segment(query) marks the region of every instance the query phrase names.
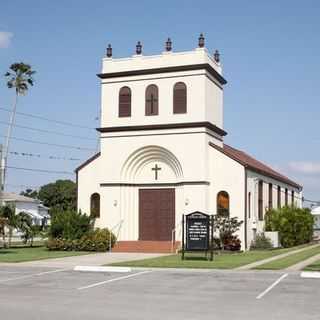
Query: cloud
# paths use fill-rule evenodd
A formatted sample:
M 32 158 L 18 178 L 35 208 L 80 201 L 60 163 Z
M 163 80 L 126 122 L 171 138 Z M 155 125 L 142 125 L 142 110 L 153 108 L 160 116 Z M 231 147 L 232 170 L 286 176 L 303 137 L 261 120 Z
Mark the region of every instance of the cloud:
M 0 48 L 7 48 L 9 47 L 11 42 L 11 38 L 13 37 L 13 33 L 10 32 L 0 31 Z
M 289 164 L 289 168 L 293 171 L 294 171 L 305 174 L 320 174 L 320 162 L 302 161 L 298 162 L 290 162 Z

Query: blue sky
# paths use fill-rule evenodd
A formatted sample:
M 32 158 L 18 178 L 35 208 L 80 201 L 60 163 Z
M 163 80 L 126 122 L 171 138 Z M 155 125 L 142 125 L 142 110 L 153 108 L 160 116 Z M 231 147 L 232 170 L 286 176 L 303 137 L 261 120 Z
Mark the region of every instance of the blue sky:
M 206 38 L 206 46 L 211 52 L 217 48 L 221 51 L 227 85 L 224 97 L 225 116 L 226 142 L 248 152 L 303 184 L 306 198 L 320 200 L 320 132 L 319 128 L 320 72 L 320 44 L 319 40 L 320 24 L 320 1 L 156 1 L 48 1 L 34 1 L 30 2 L 11 0 L 2 3 L 0 13 L 0 74 L 4 74 L 10 64 L 17 61 L 29 62 L 37 72 L 35 85 L 30 92 L 19 100 L 18 111 L 42 116 L 92 128 L 99 126 L 97 118 L 100 101 L 100 85 L 96 75 L 99 71 L 107 43 L 112 43 L 115 57 L 132 56 L 137 39 L 143 42 L 144 54 L 156 54 L 162 52 L 164 42 L 169 35 L 172 39 L 175 52 L 196 48 L 198 33 L 203 32 Z M 15 127 L 13 137 L 71 146 L 89 148 L 94 150 L 81 150 L 35 144 L 14 139 L 10 150 L 42 155 L 42 158 L 10 155 L 9 166 L 24 167 L 70 172 L 82 161 L 95 152 L 97 135 L 94 130 L 63 125 L 18 115 L 16 124 L 94 139 L 90 140 L 33 131 Z M 21 185 L 38 186 L 61 177 L 73 177 L 68 175 L 28 172 L 10 169 L 8 173 L 8 190 L 19 191 Z M 13 92 L 7 89 L 4 78 L 0 82 L 0 108 L 11 108 Z M 5 122 L 9 120 L 9 114 L 0 109 L 0 121 Z M 77 161 L 69 160 L 50 160 L 45 156 L 82 159 Z M 0 124 L 0 136 L 6 135 L 6 125 Z

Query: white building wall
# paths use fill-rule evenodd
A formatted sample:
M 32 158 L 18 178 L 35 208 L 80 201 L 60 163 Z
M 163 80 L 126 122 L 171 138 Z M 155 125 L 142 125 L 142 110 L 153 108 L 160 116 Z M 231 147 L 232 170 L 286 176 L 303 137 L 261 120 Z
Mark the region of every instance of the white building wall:
M 245 171 L 243 166 L 212 147 L 209 147 L 210 171 L 209 173 L 210 177 L 210 197 L 209 195 L 210 203 L 209 205 L 211 214 L 217 214 L 217 194 L 221 191 L 225 191 L 229 193 L 230 207 L 230 217 L 236 217 L 244 222 L 238 234 L 243 250 L 245 249 L 245 234 L 244 236 L 245 221 Z
M 264 231 L 264 220 L 260 221 L 258 215 L 258 184 L 259 180 L 263 180 L 263 208 L 264 214 L 268 210 L 269 204 L 269 183 L 272 183 L 273 187 L 273 208 L 277 208 L 278 204 L 277 201 L 278 197 L 277 188 L 279 185 L 281 188 L 281 206 L 285 206 L 285 188 L 289 189 L 288 190 L 288 205 L 292 205 L 291 196 L 292 189 L 295 193 L 295 203 L 298 207 L 302 207 L 302 191 L 289 185 L 269 177 L 257 173 L 250 170 L 247 170 L 248 183 L 247 188 L 247 197 L 248 213 L 249 211 L 249 206 L 248 195 L 251 191 L 251 209 L 250 207 L 251 216 L 248 215 L 248 243 L 250 244 L 253 239 L 254 239 L 255 233 L 259 233 Z

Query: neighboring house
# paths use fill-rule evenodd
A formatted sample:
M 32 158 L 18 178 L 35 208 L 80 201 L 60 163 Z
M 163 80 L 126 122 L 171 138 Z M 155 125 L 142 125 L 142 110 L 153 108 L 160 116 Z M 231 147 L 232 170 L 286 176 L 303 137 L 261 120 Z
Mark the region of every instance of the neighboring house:
M 320 237 L 320 206 L 316 207 L 314 207 L 311 211 L 311 212 L 314 217 L 314 236 L 319 237 Z
M 227 83 L 222 74 L 222 66 L 217 52 L 212 56 L 200 41 L 199 48 L 186 52 L 172 52 L 169 46 L 163 54 L 151 56 L 142 55 L 140 45 L 137 46 L 137 54 L 131 57 L 118 59 L 113 57 L 110 48 L 102 63 L 102 73 L 98 75 L 101 80 L 102 95 L 100 136 L 101 152 L 95 155 L 76 169 L 78 186 L 78 210 L 96 216 L 96 226 L 112 228 L 121 222 L 118 246 L 118 251 L 155 251 L 167 242 L 168 249 L 173 236 L 177 242 L 181 240 L 181 216 L 198 210 L 208 214 L 226 214 L 244 221 L 238 233 L 243 249 L 248 249 L 257 232 L 264 231 L 264 216 L 267 209 L 293 204 L 302 207 L 302 186 L 247 154 L 224 143 L 224 139 L 227 133 L 223 128 L 223 86 Z M 234 105 L 234 111 L 239 113 L 238 107 Z M 286 143 L 280 139 L 274 143 Z M 242 132 L 234 132 L 238 137 Z M 250 96 L 250 88 L 246 93 Z M 265 152 L 275 152 L 271 149 Z
M 0 204 L 14 205 L 15 207 L 16 214 L 23 212 L 27 213 L 32 219 L 35 225 L 48 225 L 50 222 L 49 208 L 43 205 L 41 201 L 36 199 L 12 193 L 4 192 L 0 194 Z

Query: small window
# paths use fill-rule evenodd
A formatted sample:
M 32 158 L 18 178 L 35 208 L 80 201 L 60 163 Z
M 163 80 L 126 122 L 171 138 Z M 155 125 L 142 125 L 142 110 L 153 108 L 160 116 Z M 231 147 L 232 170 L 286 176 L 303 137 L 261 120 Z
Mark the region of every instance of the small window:
M 182 114 L 187 112 L 187 90 L 186 86 L 183 82 L 179 82 L 174 85 L 173 94 L 173 113 L 176 114 Z
M 248 195 L 248 218 L 251 218 L 251 192 L 249 192 Z
M 285 206 L 288 206 L 288 190 L 289 189 L 285 188 Z
M 282 187 L 278 186 L 277 191 L 277 206 L 279 210 L 281 207 L 281 188 Z
M 147 116 L 154 115 L 158 115 L 158 91 L 158 87 L 155 85 L 149 85 L 146 90 L 146 95 L 145 100 L 146 98 L 145 105 L 145 113 Z
M 263 182 L 264 181 L 260 180 L 258 186 L 258 216 L 259 220 L 263 221 Z
M 273 209 L 273 187 L 272 183 L 269 183 L 269 193 L 268 204 L 268 208 L 269 210 Z
M 294 206 L 295 204 L 295 193 L 293 189 L 291 192 L 291 205 Z
M 131 115 L 131 91 L 129 87 L 122 87 L 119 92 L 119 117 L 130 117 Z
M 100 195 L 97 193 L 95 193 L 91 195 L 90 208 L 90 216 L 95 218 L 99 218 L 100 216 Z
M 220 191 L 217 196 L 217 214 L 219 215 L 228 216 L 230 215 L 229 208 L 230 202 L 228 193 L 225 191 Z

